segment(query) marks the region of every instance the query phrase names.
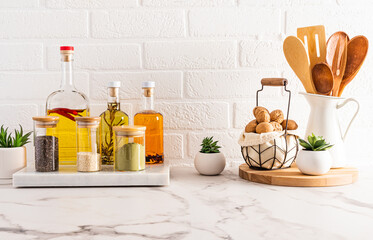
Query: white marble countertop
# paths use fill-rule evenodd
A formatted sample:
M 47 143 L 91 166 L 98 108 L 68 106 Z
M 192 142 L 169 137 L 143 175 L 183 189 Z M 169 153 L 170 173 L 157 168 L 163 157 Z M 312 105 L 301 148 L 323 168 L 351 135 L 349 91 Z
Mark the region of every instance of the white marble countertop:
M 358 182 L 347 186 L 322 188 L 299 188 L 272 186 L 248 182 L 238 177 L 238 167 L 233 167 L 224 171 L 222 175 L 210 177 L 198 175 L 193 168 L 176 167 L 171 169 L 171 185 L 166 187 L 66 188 L 55 188 L 17 189 L 7 185 L 0 185 L 0 239 L 163 239 L 268 239 L 285 240 L 298 239 L 372 239 L 371 228 L 373 224 L 373 169 L 361 171 Z

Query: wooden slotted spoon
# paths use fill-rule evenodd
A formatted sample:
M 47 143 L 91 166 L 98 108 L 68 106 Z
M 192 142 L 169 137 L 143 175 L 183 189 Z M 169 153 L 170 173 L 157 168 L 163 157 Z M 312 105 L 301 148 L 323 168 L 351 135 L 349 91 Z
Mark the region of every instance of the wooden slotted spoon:
M 316 93 L 316 91 L 311 78 L 310 67 L 310 63 L 309 58 L 304 45 L 302 41 L 298 38 L 294 36 L 289 36 L 284 40 L 283 47 L 284 54 L 286 59 L 288 63 L 302 83 L 307 93 Z
M 350 40 L 347 45 L 347 59 L 345 71 L 342 81 L 340 85 L 338 96 L 340 97 L 343 91 L 347 84 L 349 84 L 359 71 L 364 61 L 367 54 L 369 44 L 367 38 L 363 36 L 356 36 Z
M 317 26 L 312 26 L 308 27 L 300 28 L 297 29 L 297 37 L 302 40 L 308 50 L 308 53 L 310 61 L 310 69 L 313 69 L 314 65 L 319 64 L 317 63 L 325 62 L 326 54 L 325 28 L 322 24 Z
M 336 32 L 329 38 L 326 44 L 326 62 L 331 68 L 333 74 L 334 80 L 334 84 L 332 92 L 332 96 L 338 96 L 339 89 L 345 70 L 347 59 L 347 45 L 349 38 L 347 34 L 343 32 Z

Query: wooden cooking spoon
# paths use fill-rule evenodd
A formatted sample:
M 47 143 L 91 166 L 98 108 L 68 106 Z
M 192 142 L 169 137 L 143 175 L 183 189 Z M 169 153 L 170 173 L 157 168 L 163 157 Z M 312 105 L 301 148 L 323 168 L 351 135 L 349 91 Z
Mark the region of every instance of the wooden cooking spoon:
M 312 72 L 312 78 L 316 89 L 319 94 L 327 95 L 331 95 L 330 94 L 333 88 L 334 83 L 332 70 L 331 69 L 328 64 L 324 63 L 318 63 L 313 67 Z
M 347 45 L 349 37 L 346 33 L 342 32 L 335 32 L 328 40 L 326 46 L 326 63 L 331 67 L 334 79 L 334 84 L 332 92 L 332 96 L 338 96 L 339 89 L 345 70 L 347 59 Z
M 325 28 L 322 24 L 317 26 L 312 26 L 308 27 L 300 28 L 297 29 L 297 37 L 302 40 L 308 50 L 308 53 L 310 61 L 310 69 L 313 69 L 314 65 L 321 62 L 325 62 L 326 54 Z
M 310 64 L 307 52 L 304 45 L 300 39 L 294 36 L 289 36 L 284 40 L 283 47 L 284 54 L 288 63 L 302 83 L 307 93 L 316 93 L 316 91 L 312 81 L 310 70 Z
M 367 54 L 369 44 L 367 38 L 363 36 L 355 36 L 355 37 L 351 39 L 348 43 L 347 48 L 347 59 L 345 71 L 339 90 L 338 96 L 341 96 L 342 93 L 347 84 L 349 84 L 359 71 L 364 61 Z

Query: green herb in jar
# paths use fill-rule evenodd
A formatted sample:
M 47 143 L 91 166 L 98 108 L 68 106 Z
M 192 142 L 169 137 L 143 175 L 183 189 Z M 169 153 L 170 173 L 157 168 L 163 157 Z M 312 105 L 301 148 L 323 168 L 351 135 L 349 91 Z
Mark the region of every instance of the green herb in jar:
M 143 145 L 136 143 L 128 143 L 116 150 L 115 155 L 115 170 L 124 171 L 135 171 L 144 170 L 145 168 L 145 148 Z

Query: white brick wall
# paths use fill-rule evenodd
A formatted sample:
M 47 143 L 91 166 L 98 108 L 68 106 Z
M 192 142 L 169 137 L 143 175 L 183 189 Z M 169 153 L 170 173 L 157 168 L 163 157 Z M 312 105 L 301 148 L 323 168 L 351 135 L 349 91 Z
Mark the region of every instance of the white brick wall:
M 185 33 L 184 12 L 179 10 L 139 10 L 114 11 L 96 11 L 91 14 L 92 23 L 91 27 L 92 31 L 92 36 L 95 38 L 131 38 L 142 37 L 147 38 L 162 37 L 183 37 Z
M 37 38 L 37 39 L 58 38 L 85 38 L 88 34 L 88 13 L 85 11 L 47 11 L 43 10 L 39 11 L 31 10 L 2 10 L 0 13 L 0 37 L 5 39 L 10 38 L 32 39 Z
M 77 8 L 81 9 L 88 8 L 86 9 L 98 8 L 96 9 L 103 8 L 112 8 L 114 9 L 128 7 L 133 7 L 137 6 L 137 0 L 93 0 L 95 1 L 89 0 L 45 0 L 46 2 L 46 6 L 50 8 Z
M 107 83 L 111 81 L 121 81 L 123 87 L 120 90 L 120 94 L 122 98 L 127 99 L 134 99 L 138 100 L 141 99 L 141 82 L 146 81 L 152 81 L 156 82 L 156 99 L 178 99 L 182 98 L 182 94 L 183 82 L 182 72 L 161 72 L 163 71 L 156 72 L 146 71 L 148 72 L 143 72 L 99 73 L 93 73 L 91 76 L 91 93 L 90 97 L 95 100 L 106 101 L 107 97 Z
M 74 59 L 75 67 L 76 69 L 97 70 L 116 70 L 137 69 L 141 69 L 141 54 L 140 45 L 136 44 L 121 44 L 89 45 L 85 45 L 75 44 L 74 47 L 80 50 L 76 52 Z M 58 44 L 53 46 L 47 47 L 47 67 L 50 69 L 56 70 L 60 69 L 60 58 L 59 48 Z
M 237 137 L 244 126 L 252 117 L 252 109 L 255 105 L 255 92 L 260 86 L 259 80 L 264 77 L 288 77 L 293 94 L 290 117 L 298 121 L 301 133 L 305 129 L 309 110 L 307 103 L 297 92 L 304 90 L 285 60 L 282 50 L 282 42 L 287 35 L 295 34 L 297 27 L 309 25 L 324 24 L 328 35 L 338 30 L 346 31 L 351 36 L 362 34 L 373 40 L 372 18 L 373 2 L 368 0 L 320 0 L 314 1 L 296 0 L 83 0 L 0 0 L 0 123 L 14 128 L 19 123 L 31 131 L 32 125 L 31 116 L 43 114 L 47 95 L 58 88 L 60 79 L 60 59 L 58 46 L 63 45 L 75 45 L 75 86 L 91 98 L 91 113 L 98 116 L 106 107 L 106 83 L 110 81 L 122 81 L 121 106 L 130 116 L 131 121 L 141 105 L 140 85 L 142 81 L 151 80 L 156 82 L 156 106 L 165 116 L 165 155 L 172 165 L 190 165 L 203 137 L 214 136 L 223 146 L 222 150 L 230 162 L 241 162 L 240 148 L 237 144 Z M 361 102 L 361 113 L 353 125 L 347 141 L 349 157 L 358 163 L 362 163 L 372 155 L 368 150 L 370 141 L 369 135 L 373 130 L 372 118 L 373 114 L 373 82 L 368 71 L 373 65 L 370 52 L 360 72 L 346 89 L 344 95 L 356 97 Z M 272 109 L 286 107 L 286 96 L 278 89 L 268 89 L 260 95 L 262 103 Z M 340 113 L 344 128 L 354 105 L 349 105 Z
M 38 5 L 39 0 L 15 0 L 11 1 L 0 1 L 0 7 L 3 8 L 26 8 L 37 7 Z
M 21 70 L 41 70 L 43 67 L 43 51 L 42 44 L 34 44 L 22 43 L 18 44 L 8 43 L 0 43 L 0 70 L 4 71 Z
M 145 43 L 144 48 L 145 68 L 152 69 L 193 69 L 216 68 L 234 68 L 236 64 L 236 43 L 232 41 L 178 41 L 176 42 L 157 42 Z
M 249 8 L 245 9 L 233 8 L 225 8 L 221 9 L 207 9 L 191 10 L 189 13 L 189 23 L 191 36 L 201 37 L 210 36 L 218 37 L 241 36 L 273 35 L 280 34 L 281 26 L 280 11 L 275 9 Z M 266 22 L 262 20 L 266 18 Z
M 20 73 L 0 73 L 0 89 L 17 89 L 21 87 L 24 91 L 4 91 L 0 96 L 0 100 L 25 100 L 29 101 L 36 100 L 40 100 L 44 101 L 51 92 L 55 91 L 59 88 L 61 79 L 61 72 L 56 72 L 28 73 L 22 72 Z M 74 72 L 74 83 L 76 88 L 81 91 L 87 93 L 89 92 L 89 73 Z

